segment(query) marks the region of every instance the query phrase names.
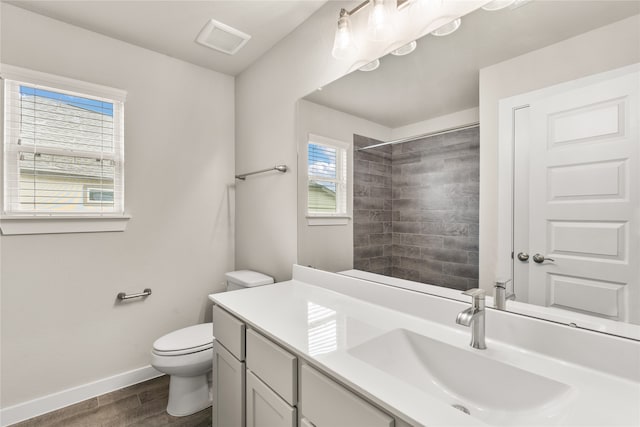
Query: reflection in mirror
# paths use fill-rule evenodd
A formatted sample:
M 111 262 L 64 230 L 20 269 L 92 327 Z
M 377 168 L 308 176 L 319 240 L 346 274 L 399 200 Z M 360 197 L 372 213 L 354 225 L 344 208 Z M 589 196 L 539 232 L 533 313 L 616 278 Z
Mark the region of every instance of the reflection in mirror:
M 375 70 L 354 72 L 306 96 L 298 104 L 299 184 L 298 263 L 333 271 L 342 271 L 399 286 L 460 299 L 459 290 L 482 286 L 491 293 L 497 280 L 505 282 L 507 296 L 515 291 L 515 300 L 505 303 L 509 310 L 624 336 L 640 339 L 640 230 L 637 212 L 640 207 L 638 112 L 640 60 L 640 1 L 535 1 L 493 12 L 478 10 L 462 18 L 462 25 L 444 38 L 428 35 L 418 40 L 416 49 L 406 56 L 386 55 Z M 348 143 L 347 221 L 338 223 L 328 214 L 320 223 L 308 211 L 308 146 L 310 134 Z
M 372 141 L 357 134 L 354 138 L 354 174 L 353 178 L 354 198 L 353 216 L 354 230 L 354 269 L 461 290 L 478 287 L 479 135 L 477 125 L 457 130 L 396 144 L 365 149 Z

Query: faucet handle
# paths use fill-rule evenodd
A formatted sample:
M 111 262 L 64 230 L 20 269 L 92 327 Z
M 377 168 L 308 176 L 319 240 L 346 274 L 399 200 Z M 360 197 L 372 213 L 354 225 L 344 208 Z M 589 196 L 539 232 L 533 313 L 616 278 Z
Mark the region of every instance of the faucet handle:
M 478 288 L 472 288 L 462 292 L 463 295 L 472 296 L 472 307 L 476 309 L 484 309 L 485 302 L 485 297 L 486 291 L 482 289 Z
M 482 289 L 478 288 L 471 288 L 461 293 L 464 295 L 471 296 L 474 300 L 479 299 L 484 299 L 486 294 L 486 291 Z

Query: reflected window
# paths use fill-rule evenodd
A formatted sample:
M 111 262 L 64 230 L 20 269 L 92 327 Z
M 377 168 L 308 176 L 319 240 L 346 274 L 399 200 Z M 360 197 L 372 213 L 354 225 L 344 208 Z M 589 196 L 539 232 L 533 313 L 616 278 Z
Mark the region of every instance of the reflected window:
M 312 356 L 333 352 L 337 349 L 337 344 L 338 340 L 337 333 L 337 317 L 335 311 L 326 307 L 310 302 L 307 303 L 308 318 L 308 353 Z
M 316 135 L 309 135 L 308 148 L 308 186 L 307 209 L 308 215 L 316 216 L 347 215 L 347 150 L 348 144 Z

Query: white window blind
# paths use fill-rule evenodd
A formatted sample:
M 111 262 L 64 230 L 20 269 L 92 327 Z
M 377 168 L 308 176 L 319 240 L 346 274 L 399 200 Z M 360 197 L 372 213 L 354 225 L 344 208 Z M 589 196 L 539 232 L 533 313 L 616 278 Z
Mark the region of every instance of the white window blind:
M 308 146 L 308 215 L 346 215 L 347 211 L 347 155 L 346 144 L 321 137 L 310 135 Z
M 123 102 L 67 90 L 68 84 L 63 89 L 4 78 L 4 122 L 5 126 L 4 157 L 5 165 L 4 214 L 83 215 L 124 214 L 123 152 Z

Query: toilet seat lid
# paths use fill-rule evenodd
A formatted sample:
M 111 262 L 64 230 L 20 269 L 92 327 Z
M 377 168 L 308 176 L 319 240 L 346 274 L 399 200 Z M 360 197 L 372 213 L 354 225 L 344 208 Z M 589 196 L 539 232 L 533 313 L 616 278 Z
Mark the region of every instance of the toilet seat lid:
M 213 339 L 212 323 L 206 323 L 191 326 L 181 329 L 175 331 L 165 335 L 156 340 L 153 345 L 153 350 L 157 353 L 163 353 L 182 354 L 195 352 L 207 349 L 212 347 Z

